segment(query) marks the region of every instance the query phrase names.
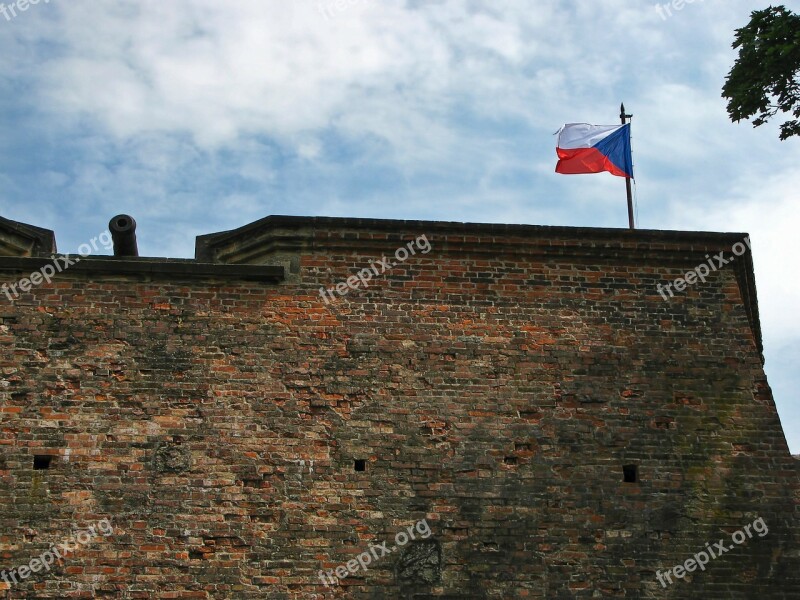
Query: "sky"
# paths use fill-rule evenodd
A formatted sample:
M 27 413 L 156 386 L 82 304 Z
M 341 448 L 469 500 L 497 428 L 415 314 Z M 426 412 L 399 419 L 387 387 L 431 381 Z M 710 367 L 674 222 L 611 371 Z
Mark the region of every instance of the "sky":
M 563 123 L 618 124 L 621 100 L 631 114 L 638 228 L 749 233 L 751 237 L 768 377 L 792 453 L 800 453 L 800 369 L 800 296 L 794 239 L 800 224 L 800 138 L 779 141 L 777 120 L 759 128 L 729 121 L 720 89 L 735 59 L 733 32 L 769 2 L 706 0 L 671 4 L 632 0 L 46 0 L 22 6 L 7 0 L 0 16 L 0 216 L 55 230 L 59 251 L 76 253 L 79 246 L 104 231 L 111 216 L 124 212 L 135 216 L 141 255 L 193 258 L 195 236 L 238 227 L 271 214 L 336 216 L 627 228 L 624 180 L 610 175 L 556 176 L 554 134 Z M 800 13 L 800 0 L 784 3 Z

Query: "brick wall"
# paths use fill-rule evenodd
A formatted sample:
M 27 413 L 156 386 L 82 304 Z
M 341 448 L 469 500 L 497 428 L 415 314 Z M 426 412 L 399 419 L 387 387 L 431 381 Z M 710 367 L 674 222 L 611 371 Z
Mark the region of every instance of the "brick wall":
M 106 517 L 114 527 L 46 569 L 10 585 L 0 580 L 0 597 L 11 598 L 709 598 L 799 598 L 800 584 L 798 463 L 789 453 L 761 363 L 758 318 L 749 254 L 665 302 L 655 286 L 681 276 L 711 253 L 729 249 L 737 235 L 331 220 L 291 219 L 201 240 L 197 254 L 205 261 L 285 265 L 286 277 L 280 284 L 231 278 L 68 272 L 0 307 L 0 568 L 10 571 Z M 655 577 L 742 528 L 761 518 L 770 532 L 754 535 L 705 567 L 664 587 Z M 319 294 L 422 235 L 431 245 L 343 296 Z M 371 563 L 326 588 L 329 575 L 372 547 Z M 395 536 L 411 527 L 415 538 L 400 548 Z

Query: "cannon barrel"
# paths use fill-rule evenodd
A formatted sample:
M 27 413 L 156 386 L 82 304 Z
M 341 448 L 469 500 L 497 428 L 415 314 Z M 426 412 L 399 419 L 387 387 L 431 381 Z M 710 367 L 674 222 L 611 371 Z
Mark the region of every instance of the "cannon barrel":
M 109 229 L 112 236 L 114 251 L 114 256 L 127 257 L 138 257 L 138 249 L 135 231 L 136 229 L 136 222 L 131 216 L 122 214 L 111 219 L 109 223 Z

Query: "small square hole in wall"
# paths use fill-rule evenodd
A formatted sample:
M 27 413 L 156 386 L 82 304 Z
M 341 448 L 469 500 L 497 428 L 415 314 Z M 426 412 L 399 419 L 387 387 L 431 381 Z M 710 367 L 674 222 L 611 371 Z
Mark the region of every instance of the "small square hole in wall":
M 49 469 L 52 461 L 53 457 L 49 455 L 35 455 L 33 459 L 33 470 L 45 470 Z
M 366 469 L 366 460 L 364 459 L 355 459 L 354 462 L 354 471 L 359 472 L 364 472 Z
M 624 482 L 629 483 L 635 483 L 639 481 L 638 470 L 638 465 L 623 465 L 623 478 Z

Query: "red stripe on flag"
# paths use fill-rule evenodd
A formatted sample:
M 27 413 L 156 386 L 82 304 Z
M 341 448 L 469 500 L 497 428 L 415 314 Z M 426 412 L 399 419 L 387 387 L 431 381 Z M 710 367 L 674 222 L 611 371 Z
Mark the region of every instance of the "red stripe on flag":
M 626 173 L 615 165 L 601 152 L 593 148 L 563 149 L 557 147 L 557 152 L 559 160 L 556 166 L 556 172 L 562 174 L 585 174 L 605 172 L 609 172 L 613 175 L 621 177 L 627 177 Z

